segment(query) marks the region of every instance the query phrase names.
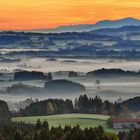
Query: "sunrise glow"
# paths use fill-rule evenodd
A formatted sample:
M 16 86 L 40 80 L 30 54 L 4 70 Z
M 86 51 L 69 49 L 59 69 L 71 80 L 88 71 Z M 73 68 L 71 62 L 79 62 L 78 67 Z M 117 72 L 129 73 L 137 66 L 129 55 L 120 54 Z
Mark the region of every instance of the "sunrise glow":
M 0 29 L 2 30 L 6 29 L 7 30 L 13 30 L 17 29 L 21 30 L 28 29 L 39 29 L 56 27 L 61 25 L 80 24 L 94 23 L 100 20 L 111 19 L 118 19 L 128 17 L 132 17 L 140 19 L 140 0 L 86 0 L 0 0 Z

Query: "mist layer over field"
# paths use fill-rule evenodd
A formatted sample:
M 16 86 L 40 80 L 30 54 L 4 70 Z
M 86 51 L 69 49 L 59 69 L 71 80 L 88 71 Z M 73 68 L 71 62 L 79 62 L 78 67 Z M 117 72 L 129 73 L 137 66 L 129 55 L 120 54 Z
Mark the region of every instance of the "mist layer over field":
M 1 71 L 6 70 L 10 72 L 13 72 L 13 70 L 19 69 L 31 71 L 35 70 L 36 71 L 48 72 L 65 71 L 72 71 L 83 72 L 87 72 L 103 68 L 118 68 L 126 70 L 131 70 L 136 71 L 140 70 L 140 61 L 138 60 L 130 60 L 132 61 L 126 60 L 121 60 L 103 59 L 68 59 L 60 58 L 52 60 L 45 58 L 23 58 L 22 57 L 21 62 L 13 63 L 0 63 L 0 69 Z
M 102 68 L 119 68 L 125 70 L 129 70 L 138 71 L 140 68 L 140 61 L 132 60 L 123 60 L 101 59 L 76 59 L 60 58 L 56 59 L 42 58 L 22 58 L 21 62 L 7 63 L 0 63 L 0 71 L 6 74 L 0 76 L 0 88 L 1 92 L 0 97 L 2 100 L 11 101 L 16 101 L 23 100 L 29 98 L 38 98 L 44 100 L 42 99 L 49 98 L 62 98 L 64 99 L 69 98 L 74 100 L 75 98 L 80 96 L 82 94 L 86 94 L 90 97 L 93 97 L 97 95 L 104 99 L 107 99 L 111 101 L 115 101 L 119 98 L 122 98 L 124 100 L 135 96 L 139 96 L 140 94 L 140 77 L 125 76 L 117 77 L 119 76 L 102 77 L 98 77 L 86 76 L 86 73 L 90 71 L 95 70 Z M 81 93 L 58 93 L 51 93 L 47 92 L 42 94 L 43 93 L 35 93 L 29 94 L 23 91 L 23 93 L 21 94 L 3 94 L 2 91 L 6 89 L 6 88 L 19 83 L 19 81 L 8 81 L 12 79 L 13 79 L 13 72 L 17 70 L 21 70 L 36 71 L 41 71 L 45 73 L 50 72 L 54 73 L 53 74 L 53 78 L 56 79 L 68 79 L 68 80 L 83 84 L 86 88 L 86 92 Z M 43 88 L 44 86 L 44 82 L 46 81 L 37 80 L 35 81 L 29 81 L 21 82 L 24 84 Z M 68 77 L 68 72 L 65 71 L 74 71 L 79 72 L 80 76 L 71 78 Z M 100 80 L 101 81 L 100 85 L 95 84 L 96 80 Z

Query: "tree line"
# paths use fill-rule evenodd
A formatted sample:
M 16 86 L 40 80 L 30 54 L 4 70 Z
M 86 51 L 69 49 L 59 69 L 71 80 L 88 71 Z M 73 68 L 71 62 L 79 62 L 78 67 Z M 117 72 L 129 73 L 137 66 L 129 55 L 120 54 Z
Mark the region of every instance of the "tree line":
M 88 98 L 87 95 L 81 95 L 80 97 L 75 99 L 74 104 L 72 100 L 68 99 L 65 100 L 61 99 L 49 99 L 42 101 L 34 103 L 33 103 L 29 106 L 24 109 L 25 110 L 20 110 L 20 114 L 23 116 L 34 116 L 49 115 L 60 114 L 77 113 L 95 114 L 113 115 L 117 115 L 121 112 L 121 108 L 120 104 L 110 102 L 106 100 L 107 101 L 103 101 L 100 97 L 96 96 L 95 98 Z

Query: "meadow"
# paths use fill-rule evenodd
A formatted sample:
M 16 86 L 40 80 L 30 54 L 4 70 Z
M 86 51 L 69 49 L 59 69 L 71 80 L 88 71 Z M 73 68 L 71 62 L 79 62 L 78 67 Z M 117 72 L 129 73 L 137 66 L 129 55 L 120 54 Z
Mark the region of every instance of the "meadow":
M 42 123 L 45 120 L 47 120 L 51 129 L 52 126 L 56 127 L 59 126 L 64 127 L 65 125 L 69 126 L 73 126 L 71 127 L 78 125 L 83 129 L 87 127 L 87 128 L 94 127 L 92 128 L 99 126 L 99 125 L 103 126 L 106 131 L 109 131 L 117 133 L 117 132 L 125 130 L 126 131 L 125 129 L 117 129 L 109 128 L 108 124 L 107 126 L 107 121 L 110 116 L 103 115 L 89 114 L 62 114 L 64 115 L 59 115 L 45 116 L 41 116 L 25 117 L 18 117 L 12 118 L 12 121 L 15 122 L 21 122 L 35 124 L 38 119 L 40 119 Z

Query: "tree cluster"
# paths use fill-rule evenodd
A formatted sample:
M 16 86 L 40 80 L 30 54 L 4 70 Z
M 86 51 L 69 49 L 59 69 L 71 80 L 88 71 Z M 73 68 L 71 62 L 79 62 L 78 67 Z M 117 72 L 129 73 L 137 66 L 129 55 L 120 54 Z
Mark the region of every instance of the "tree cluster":
M 138 129 L 135 128 L 134 130 L 130 130 L 129 132 L 119 132 L 118 136 L 120 140 L 140 140 L 140 128 Z
M 115 103 L 117 102 L 113 103 L 109 102 L 108 100 L 104 101 L 99 97 L 97 96 L 94 97 L 96 98 L 89 98 L 85 95 L 81 95 L 78 99 L 76 97 L 74 105 L 75 111 L 75 112 L 80 113 L 97 114 L 112 115 L 116 115 L 120 113 L 121 112 L 121 108 L 120 104 Z
M 139 70 L 138 72 L 132 71 L 125 71 L 121 69 L 107 69 L 103 68 L 101 69 L 100 69 L 93 71 L 88 72 L 87 75 L 103 76 L 110 75 L 120 75 L 129 76 L 127 75 L 132 76 L 139 76 L 140 74 Z
M 45 76 L 43 72 L 31 71 L 33 72 L 25 71 L 21 71 L 19 72 L 15 72 L 14 76 L 14 80 L 16 81 L 29 80 L 44 80 L 45 78 Z
M 68 77 L 78 77 L 78 73 L 73 71 L 71 71 L 68 73 Z
M 81 84 L 67 80 L 61 79 L 57 80 L 53 80 L 48 82 L 45 82 L 44 89 L 45 87 L 46 91 L 53 92 L 59 93 L 57 92 L 64 93 L 79 92 L 83 92 L 86 91 L 85 86 L 84 86 Z
M 34 103 L 33 103 L 29 106 L 27 107 L 23 110 L 21 110 L 21 114 L 24 116 L 34 116 L 49 115 L 60 114 L 73 113 L 74 110 L 72 101 L 68 99 L 67 100 L 57 99 L 47 99 L 47 100 Z

